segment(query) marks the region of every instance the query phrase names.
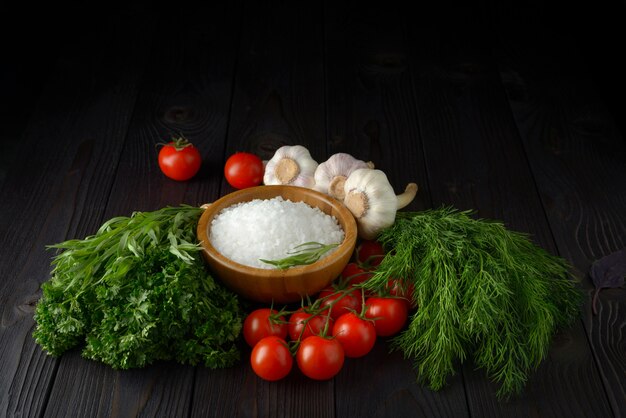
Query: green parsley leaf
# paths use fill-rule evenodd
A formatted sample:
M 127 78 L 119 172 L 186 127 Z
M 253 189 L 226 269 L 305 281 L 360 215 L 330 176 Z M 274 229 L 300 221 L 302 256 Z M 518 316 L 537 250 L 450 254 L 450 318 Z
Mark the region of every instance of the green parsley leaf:
M 216 282 L 207 271 L 200 257 L 200 248 L 196 243 L 195 231 L 202 209 L 189 206 L 163 208 L 153 212 L 135 212 L 131 217 L 116 217 L 104 223 L 95 235 L 79 240 L 69 240 L 50 247 L 59 251 L 52 261 L 52 278 L 42 285 L 43 296 L 36 306 L 34 340 L 55 357 L 84 341 L 83 356 L 121 369 L 141 367 L 159 360 L 171 360 L 194 365 L 200 363 L 212 368 L 231 366 L 239 357 L 236 341 L 240 334 L 244 315 L 237 296 Z

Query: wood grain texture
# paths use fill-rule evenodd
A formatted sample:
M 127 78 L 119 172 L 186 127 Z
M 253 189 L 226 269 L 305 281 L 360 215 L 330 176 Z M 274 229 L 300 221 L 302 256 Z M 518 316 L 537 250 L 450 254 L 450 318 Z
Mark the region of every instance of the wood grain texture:
M 128 136 L 128 140 L 118 170 L 118 176 L 112 195 L 136 194 L 136 199 L 129 201 L 114 198 L 107 209 L 107 216 L 128 215 L 134 210 L 154 210 L 167 205 L 189 204 L 198 206 L 218 199 L 220 183 L 223 177 L 224 148 L 231 102 L 233 72 L 235 67 L 238 35 L 240 30 L 238 1 L 223 5 L 204 5 L 197 8 L 182 9 L 174 13 L 168 10 L 163 12 L 152 47 L 149 69 L 146 73 Z M 180 182 L 169 179 L 162 174 L 158 166 L 158 144 L 166 142 L 182 134 L 197 147 L 202 157 L 202 167 L 196 176 L 188 181 Z M 172 25 L 180 26 L 179 30 L 171 31 Z M 206 23 L 209 16 L 213 17 L 212 23 Z
M 618 106 L 624 88 L 619 66 L 606 69 L 619 59 L 619 14 L 616 0 L 586 7 L 534 0 L 522 3 L 482 0 L 473 5 L 417 4 L 418 12 L 394 2 L 379 2 L 374 9 L 357 1 L 313 3 L 245 0 L 202 5 L 180 4 L 162 9 L 145 2 L 130 2 L 121 9 L 103 2 L 78 7 L 46 5 L 10 16 L 23 30 L 2 32 L 4 65 L 0 70 L 0 127 L 0 245 L 0 417 L 108 416 L 114 417 L 229 416 L 244 417 L 457 416 L 626 416 L 626 308 L 623 288 L 600 292 L 597 316 L 586 303 L 579 323 L 556 334 L 547 358 L 531 376 L 523 394 L 502 403 L 495 398 L 496 385 L 469 361 L 438 393 L 417 382 L 413 365 L 381 340 L 366 358 L 348 359 L 338 377 L 321 383 L 304 377 L 295 367 L 286 380 L 270 383 L 259 379 L 249 367 L 250 348 L 242 344 L 240 364 L 222 371 L 163 362 L 138 370 L 120 371 L 80 358 L 79 347 L 56 359 L 47 356 L 32 339 L 33 314 L 41 283 L 50 277 L 50 254 L 45 245 L 92 234 L 108 217 L 184 203 L 199 205 L 234 190 L 223 180 L 224 159 L 236 151 L 254 152 L 267 160 L 280 145 L 305 144 L 320 163 L 336 152 L 348 152 L 385 170 L 398 193 L 411 180 L 421 186 L 411 211 L 447 204 L 463 209 L 476 208 L 479 216 L 504 220 L 509 228 L 530 233 L 535 242 L 572 263 L 589 298 L 593 289 L 587 274 L 591 262 L 626 245 L 626 142 Z M 156 144 L 180 132 L 198 146 L 205 162 L 197 178 L 183 183 L 166 179 L 158 169 Z M 589 24 L 600 20 L 609 26 L 592 33 Z M 36 34 L 31 42 L 20 38 L 26 33 Z
M 531 234 L 533 240 L 553 254 L 556 250 L 515 123 L 510 114 L 490 47 L 490 39 L 479 11 L 469 6 L 429 10 L 422 13 L 409 32 L 413 55 L 420 58 L 413 63 L 418 113 L 434 206 L 451 205 L 463 209 L 475 209 L 479 217 L 503 220 L 508 228 Z M 593 414 L 610 412 L 592 354 L 579 322 L 557 339 L 570 342 L 565 344 L 554 343 L 550 355 L 532 376 L 532 384 L 527 384 L 523 394 L 511 402 L 499 402 L 494 395 L 497 386 L 489 382 L 482 371 L 476 371 L 470 360 L 464 365 L 463 372 L 470 414 L 485 416 L 525 416 L 536 413 L 542 416 Z M 585 375 L 585 385 L 563 385 L 563 380 L 577 380 Z M 556 386 L 560 387 L 546 404 L 544 396 Z
M 204 368 L 199 368 L 196 380 L 195 393 L 202 399 L 194 399 L 195 408 L 192 412 L 192 417 L 226 417 L 335 417 L 332 392 L 335 384 L 332 380 L 323 382 L 311 380 L 300 373 L 295 364 L 290 374 L 282 380 L 275 382 L 267 382 L 257 377 L 252 370 L 249 362 L 250 348 L 246 347 L 242 349 L 242 362 L 230 369 L 226 370 L 211 371 Z
M 15 58 L 7 62 L 0 69 L 0 83 L 3 87 L 2 94 L 2 101 L 0 105 L 0 125 L 4 128 L 0 132 L 0 145 L 2 149 L 0 156 L 0 191 L 7 177 L 7 173 L 13 161 L 17 158 L 23 133 L 30 118 L 35 111 L 41 94 L 56 59 L 56 49 L 48 43 L 36 44 L 27 52 L 20 49 L 16 51 L 12 48 L 4 49 L 6 54 Z
M 416 116 L 416 104 L 413 98 L 404 20 L 401 10 L 391 5 L 385 8 L 368 7 L 357 2 L 327 2 L 325 7 L 326 33 L 327 111 L 329 148 L 329 156 L 338 152 L 347 152 L 362 160 L 374 162 L 375 166 L 385 172 L 397 193 L 401 193 L 408 182 L 416 182 L 420 188 L 416 199 L 406 210 L 423 209 L 430 206 L 427 178 Z
M 427 417 L 456 417 L 469 416 L 467 408 L 462 378 L 458 375 L 450 380 L 450 384 L 440 391 L 434 392 L 418 382 L 418 378 L 411 360 L 403 358 L 400 352 L 391 352 L 389 344 L 383 339 L 378 340 L 373 350 L 364 357 L 355 359 L 347 359 L 341 372 L 336 378 L 337 417 L 395 417 L 404 416 Z
M 270 159 L 277 148 L 283 145 L 303 145 L 309 149 L 314 159 L 319 160 L 326 155 L 324 107 L 324 86 L 322 8 L 316 4 L 300 5 L 288 2 L 260 2 L 248 1 L 243 4 L 239 53 L 234 81 L 232 109 L 229 120 L 225 158 L 237 151 L 253 152 L 263 159 Z M 333 383 L 317 384 L 301 377 L 296 383 L 290 378 L 274 384 L 267 383 L 256 377 L 248 365 L 250 348 L 242 349 L 243 367 L 236 375 L 246 383 L 225 399 L 224 394 L 201 391 L 194 396 L 194 413 L 206 404 L 215 405 L 217 395 L 226 403 L 221 408 L 234 411 L 240 416 L 334 416 L 334 402 Z M 207 373 L 199 373 L 199 386 L 206 387 Z M 234 190 L 223 180 L 221 195 Z M 228 379 L 220 384 L 225 387 L 232 387 L 233 383 Z
M 142 70 L 144 52 L 149 35 L 143 31 L 130 38 L 107 28 L 105 21 L 93 22 L 94 30 L 63 44 L 54 72 L 24 134 L 17 158 L 9 169 L 2 191 L 0 239 L 5 249 L 0 267 L 0 308 L 2 312 L 0 347 L 0 416 L 21 416 L 25 411 L 36 416 L 42 414 L 54 376 L 56 362 L 34 347 L 31 336 L 34 306 L 39 296 L 39 285 L 49 278 L 50 255 L 44 246 L 78 235 L 90 234 L 101 218 L 111 185 L 137 93 L 136 84 Z M 121 27 L 138 26 L 131 16 L 110 15 Z M 78 52 L 92 47 L 93 54 L 82 54 Z
M 247 360 L 244 355 L 241 362 L 232 368 L 223 370 L 212 370 L 202 367 L 198 368 L 195 379 L 193 406 L 191 413 L 191 417 L 221 417 L 225 416 L 238 417 L 247 417 L 258 416 L 254 403 L 250 404 L 240 398 L 240 394 L 248 392 L 253 389 L 245 389 L 257 381 L 256 377 L 251 370 Z M 252 397 L 246 400 L 252 401 Z
M 314 159 L 321 160 L 326 154 L 324 107 L 324 86 L 322 8 L 318 5 L 298 5 L 287 2 L 259 2 L 249 1 L 244 4 L 241 39 L 228 136 L 226 147 L 227 155 L 240 151 L 253 152 L 265 160 L 272 157 L 276 149 L 283 145 L 302 145 L 308 148 Z M 231 187 L 224 182 L 224 192 L 231 191 Z
M 104 212 L 103 220 L 119 215 L 126 216 L 137 210 L 155 210 L 168 205 L 190 204 L 197 205 L 213 200 L 217 196 L 221 174 L 223 147 L 230 101 L 232 75 L 235 59 L 234 42 L 239 27 L 232 23 L 237 14 L 216 6 L 197 9 L 195 14 L 183 11 L 164 13 L 155 32 L 150 56 L 117 169 L 117 175 L 109 192 L 111 197 Z M 191 413 L 195 373 L 195 369 L 171 363 L 158 363 L 141 370 L 115 371 L 98 363 L 88 362 L 76 355 L 65 356 L 59 367 L 59 377 L 53 389 L 49 410 L 50 416 L 113 416 L 120 417 L 187 416 Z M 176 182 L 165 177 L 158 168 L 156 143 L 168 141 L 171 134 L 183 134 L 199 149 L 204 159 L 203 170 L 193 179 L 186 182 Z M 214 25 L 206 25 L 203 18 L 208 15 L 218 16 L 223 14 L 233 18 L 220 20 Z M 173 20 L 180 23 L 180 29 L 174 35 L 170 30 Z M 86 396 L 85 390 L 94 390 L 99 397 Z
M 413 96 L 404 21 L 401 10 L 390 7 L 381 12 L 379 8 L 370 8 L 357 2 L 325 2 L 327 76 L 327 116 L 329 131 L 329 155 L 338 152 L 347 152 L 362 160 L 374 162 L 377 168 L 383 170 L 399 194 L 408 182 L 416 182 L 421 189 L 416 199 L 406 210 L 423 209 L 430 206 L 430 197 L 416 113 L 416 103 Z M 384 417 L 409 416 L 466 416 L 467 410 L 462 378 L 459 374 L 450 380 L 450 386 L 441 392 L 434 392 L 418 384 L 411 360 L 402 358 L 400 353 L 389 354 L 389 346 L 380 340 L 375 349 L 365 357 L 347 361 L 342 371 L 336 378 L 336 407 L 338 416 L 371 416 Z
M 501 75 L 544 207 L 560 253 L 573 264 L 588 295 L 582 317 L 614 416 L 623 416 L 626 412 L 626 348 L 626 341 L 623 330 L 626 325 L 626 290 L 622 288 L 601 292 L 598 301 L 598 315 L 593 315 L 590 302 L 593 287 L 588 274 L 591 262 L 626 246 L 626 185 L 626 144 L 593 81 L 569 32 L 540 24 L 542 31 L 531 34 L 514 20 L 505 25 L 501 21 L 495 24 L 502 40 L 497 51 L 501 62 Z M 529 56 L 541 56 L 541 67 L 536 60 L 529 61 Z
M 61 360 L 56 382 L 50 394 L 50 402 L 43 416 L 49 417 L 72 416 L 109 417 L 159 417 L 188 416 L 190 407 L 190 398 L 193 388 L 193 369 L 173 363 L 160 363 L 138 370 L 117 371 L 101 363 L 86 360 L 79 357 L 79 353 L 76 349 L 69 355 L 65 355 Z
M 3 64 L 0 68 L 0 86 L 2 86 L 2 99 L 0 103 L 0 144 L 2 148 L 0 155 L 0 190 L 11 164 L 17 157 L 24 131 L 31 117 L 36 110 L 41 93 L 49 81 L 54 69 L 61 46 L 66 43 L 62 31 L 53 29 L 55 24 L 49 20 L 49 16 L 28 13 L 26 5 L 15 5 L 17 10 L 11 8 L 11 25 L 4 25 L 0 30 L 0 47 L 4 55 Z M 29 37 L 19 35 L 14 28 L 29 27 Z M 39 36 L 45 32 L 46 36 Z

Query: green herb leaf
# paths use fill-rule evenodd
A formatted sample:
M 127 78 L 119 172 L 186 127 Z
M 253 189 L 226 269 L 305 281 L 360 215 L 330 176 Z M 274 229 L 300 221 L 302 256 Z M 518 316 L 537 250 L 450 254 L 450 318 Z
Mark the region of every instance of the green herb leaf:
M 425 379 L 434 390 L 443 388 L 448 376 L 454 374 L 456 363 L 471 356 L 477 366 L 484 368 L 493 379 L 501 384 L 498 395 L 502 397 L 521 392 L 529 374 L 546 357 L 552 336 L 558 327 L 565 327 L 578 315 L 582 294 L 569 275 L 567 263 L 562 259 L 551 255 L 531 242 L 526 235 L 508 230 L 499 222 L 472 219 L 469 212 L 462 212 L 449 208 L 417 212 L 398 212 L 395 224 L 381 233 L 378 238 L 388 253 L 373 276 L 365 285 L 369 290 L 382 291 L 390 278 L 402 278 L 404 285 L 414 285 L 414 301 L 418 307 L 406 331 L 392 340 L 392 346 L 414 359 L 420 379 Z
M 317 242 L 309 242 L 298 245 L 288 252 L 292 256 L 277 260 L 272 260 L 258 259 L 262 262 L 275 266 L 279 269 L 287 269 L 292 267 L 311 264 L 319 260 L 324 254 L 340 245 L 340 243 L 330 244 L 324 244 Z
M 84 341 L 83 356 L 123 369 L 143 366 L 158 360 L 173 360 L 194 365 L 201 362 L 212 368 L 232 365 L 240 356 L 235 343 L 240 333 L 244 314 L 235 295 L 217 283 L 207 272 L 199 254 L 195 231 L 202 209 L 189 206 L 163 208 L 153 212 L 136 212 L 130 217 L 117 217 L 105 222 L 95 235 L 79 240 L 70 240 L 50 247 L 59 251 L 52 261 L 52 278 L 42 286 L 43 296 L 37 305 L 35 315 L 37 325 L 33 335 L 37 343 L 52 355 L 59 355 Z

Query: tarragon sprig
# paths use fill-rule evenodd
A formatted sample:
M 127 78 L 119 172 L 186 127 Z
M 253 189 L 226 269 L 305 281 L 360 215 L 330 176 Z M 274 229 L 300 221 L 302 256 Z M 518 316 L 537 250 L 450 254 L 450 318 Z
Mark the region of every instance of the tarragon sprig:
M 100 361 L 117 369 L 142 367 L 160 360 L 175 360 L 181 363 L 194 365 L 202 362 L 208 368 L 231 366 L 240 357 L 236 340 L 240 334 L 244 315 L 237 296 L 219 284 L 208 272 L 201 258 L 196 236 L 196 228 L 203 209 L 184 205 L 147 212 L 137 212 L 129 217 L 117 217 L 105 222 L 95 235 L 63 242 L 49 247 L 59 251 L 53 259 L 51 279 L 42 285 L 42 297 L 37 304 L 34 317 L 37 324 L 33 334 L 35 341 L 50 354 L 57 356 L 77 345 L 84 346 L 82 353 L 86 358 Z
M 292 267 L 311 264 L 319 260 L 324 254 L 340 245 L 340 243 L 329 244 L 325 244 L 317 242 L 307 242 L 296 246 L 291 250 L 287 252 L 290 256 L 282 259 L 274 260 L 259 259 L 261 262 L 276 266 L 276 268 L 284 270 Z

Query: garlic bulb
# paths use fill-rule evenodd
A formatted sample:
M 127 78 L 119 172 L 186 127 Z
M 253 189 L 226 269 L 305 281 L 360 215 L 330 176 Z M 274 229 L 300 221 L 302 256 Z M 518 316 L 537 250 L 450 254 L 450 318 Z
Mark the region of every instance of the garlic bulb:
M 394 223 L 397 210 L 406 206 L 414 199 L 418 188 L 415 183 L 409 183 L 402 195 L 396 195 L 386 176 L 382 171 L 374 169 L 356 169 L 344 183 L 344 191 L 345 195 L 344 204 L 351 211 L 357 222 L 359 236 L 364 239 L 374 239 L 381 230 L 390 226 Z
M 326 161 L 320 164 L 317 168 L 314 175 L 315 181 L 315 190 L 325 193 L 341 201 L 345 198 L 344 185 L 346 180 L 354 170 L 362 168 L 374 168 L 373 163 L 369 163 L 356 159 L 352 155 L 345 153 L 338 153 L 333 155 Z
M 299 144 L 294 146 L 283 146 L 279 148 L 265 166 L 265 172 L 263 180 L 265 185 L 291 185 L 309 188 L 313 187 L 315 182 L 314 178 L 314 174 L 318 164 L 311 156 L 308 150 Z

